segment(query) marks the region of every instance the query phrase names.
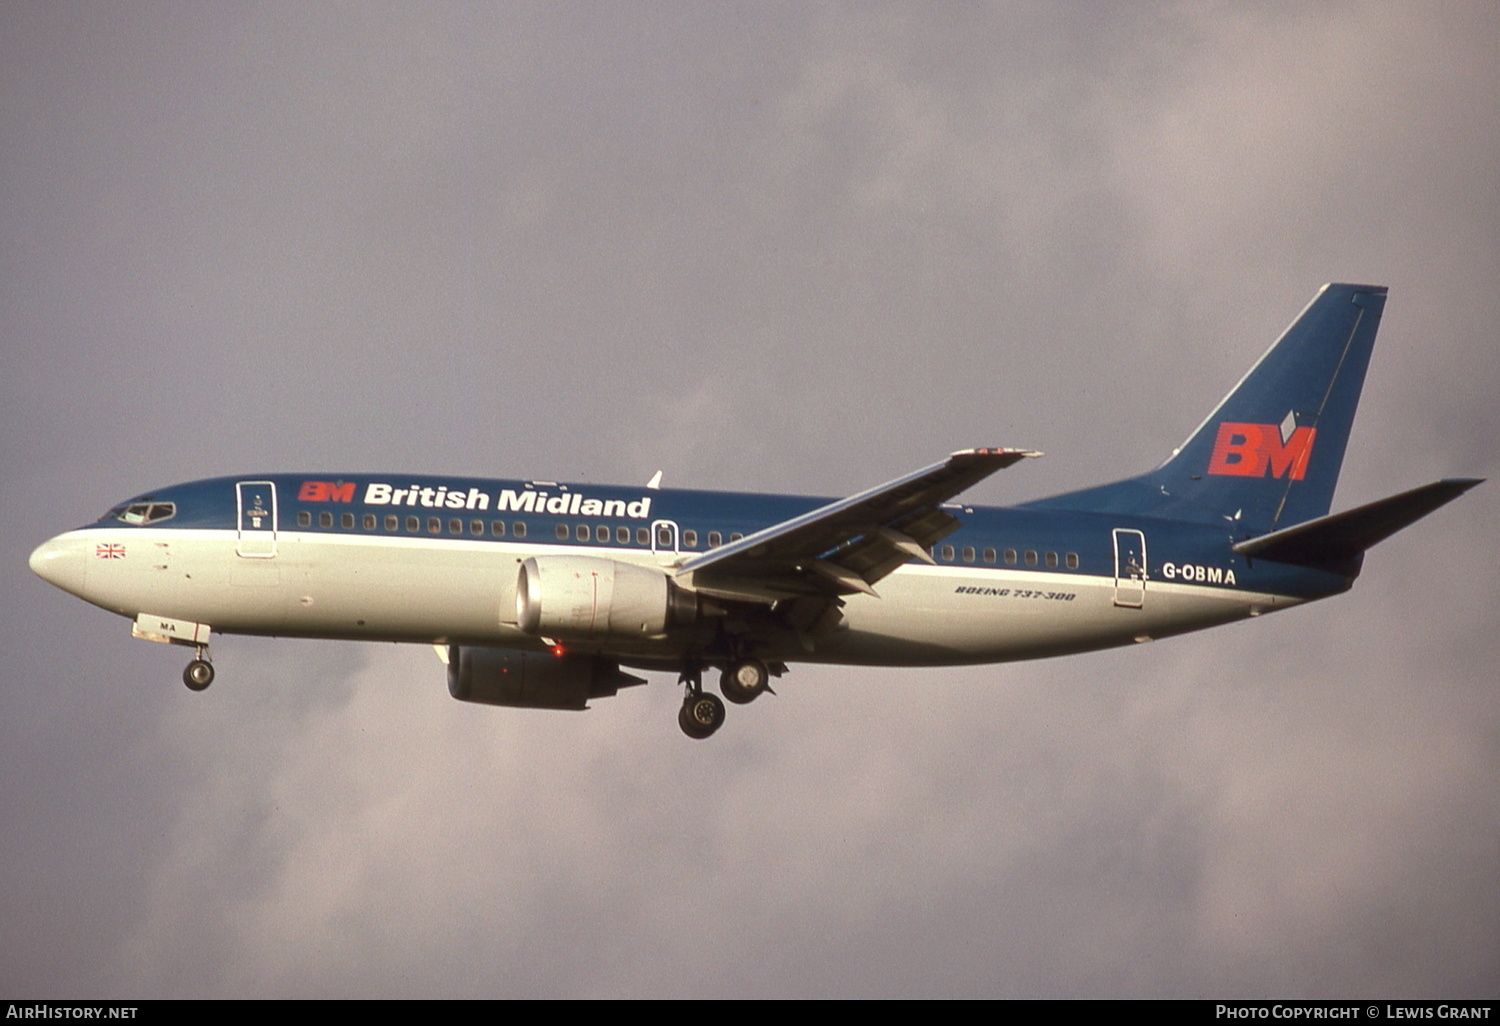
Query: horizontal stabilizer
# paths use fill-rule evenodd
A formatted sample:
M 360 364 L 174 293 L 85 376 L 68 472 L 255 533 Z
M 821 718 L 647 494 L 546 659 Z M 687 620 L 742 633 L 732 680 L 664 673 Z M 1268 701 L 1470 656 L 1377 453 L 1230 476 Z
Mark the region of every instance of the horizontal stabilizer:
M 1336 569 L 1361 555 L 1364 551 L 1446 504 L 1480 483 L 1484 479 L 1445 479 L 1347 511 L 1323 517 L 1235 544 L 1232 549 L 1246 556 L 1299 565 Z

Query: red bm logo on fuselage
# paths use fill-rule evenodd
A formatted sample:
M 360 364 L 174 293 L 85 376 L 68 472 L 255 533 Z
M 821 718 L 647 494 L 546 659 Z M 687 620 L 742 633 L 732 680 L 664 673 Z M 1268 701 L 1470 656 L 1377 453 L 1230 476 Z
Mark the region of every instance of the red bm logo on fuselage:
M 306 501 L 351 503 L 354 499 L 355 482 L 303 481 L 298 494 L 298 500 Z
M 1313 427 L 1296 427 L 1286 439 L 1277 425 L 1224 422 L 1219 427 L 1207 471 L 1211 475 L 1284 478 L 1289 474 L 1291 480 L 1303 480 L 1316 433 Z

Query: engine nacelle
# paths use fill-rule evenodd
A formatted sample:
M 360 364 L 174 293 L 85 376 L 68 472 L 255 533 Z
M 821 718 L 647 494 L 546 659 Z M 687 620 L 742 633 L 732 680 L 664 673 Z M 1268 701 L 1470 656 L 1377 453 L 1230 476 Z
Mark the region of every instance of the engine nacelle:
M 617 663 L 590 655 L 541 653 L 499 648 L 449 646 L 448 684 L 451 695 L 458 700 L 500 706 L 577 710 L 585 709 L 589 699 L 613 696 L 620 688 L 646 683 L 644 679 L 622 672 Z
M 624 638 L 660 635 L 670 628 L 694 624 L 699 614 L 698 595 L 677 585 L 661 570 L 606 559 L 578 556 L 546 556 L 527 559 L 520 568 L 516 593 L 518 626 L 525 632 L 542 637 L 573 639 Z

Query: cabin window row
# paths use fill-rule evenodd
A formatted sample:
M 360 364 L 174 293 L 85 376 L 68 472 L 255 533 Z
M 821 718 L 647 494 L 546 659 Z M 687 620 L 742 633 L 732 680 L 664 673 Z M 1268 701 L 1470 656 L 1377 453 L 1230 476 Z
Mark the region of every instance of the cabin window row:
M 423 533 L 444 534 L 460 536 L 466 533 L 473 537 L 503 537 L 526 538 L 527 524 L 518 520 L 508 526 L 504 521 L 454 518 L 429 517 L 409 515 L 404 518 L 404 530 L 408 533 Z M 566 524 L 557 524 L 554 531 L 558 540 L 594 541 L 601 544 L 615 543 L 621 545 L 635 544 L 644 547 L 652 543 L 648 527 L 636 527 L 580 524 L 571 528 Z M 382 527 L 381 517 L 371 513 L 359 517 L 347 511 L 338 516 L 339 527 L 346 530 L 355 530 L 357 522 L 364 530 L 373 531 Z M 402 531 L 403 517 L 387 513 L 383 519 L 383 530 L 390 532 Z M 682 546 L 688 549 L 697 549 L 700 533 L 691 529 L 681 531 Z M 659 548 L 670 548 L 673 544 L 671 528 L 660 528 L 657 543 Z M 334 528 L 335 513 L 323 512 L 318 515 L 318 527 Z M 313 514 L 309 511 L 298 511 L 297 526 L 305 528 L 313 526 Z M 709 531 L 706 536 L 709 549 L 723 544 L 723 534 L 718 531 Z M 739 541 L 744 535 L 736 531 L 728 536 L 730 541 Z
M 573 538 L 581 542 L 596 541 L 601 544 L 611 543 L 612 528 L 607 525 L 597 525 L 579 524 L 571 530 L 568 524 L 560 523 L 555 526 L 555 535 L 558 540 L 565 541 Z M 616 544 L 625 545 L 632 544 L 632 528 L 620 524 L 613 529 L 613 539 Z M 647 527 L 636 527 L 634 531 L 635 544 L 646 547 L 650 542 L 650 533 Z
M 411 514 L 403 518 L 396 514 L 386 514 L 383 518 L 368 512 L 358 519 L 354 513 L 339 514 L 339 526 L 346 530 L 355 529 L 357 522 L 364 530 L 373 531 L 382 528 L 389 533 L 403 530 L 409 533 L 421 533 L 438 534 L 446 533 L 456 535 L 504 537 L 526 538 L 527 525 L 519 520 L 508 525 L 504 521 L 496 520 L 487 523 L 480 519 L 465 520 L 461 518 L 449 518 L 445 523 L 443 518 L 434 516 L 424 518 Z M 323 528 L 333 528 L 336 516 L 329 511 L 318 514 L 318 525 Z M 298 527 L 312 527 L 312 514 L 308 511 L 298 511 L 297 520 Z
M 555 534 L 558 540 L 565 541 L 571 539 L 581 542 L 595 541 L 601 544 L 608 544 L 611 540 L 611 528 L 605 525 L 578 524 L 570 530 L 569 525 L 560 523 L 555 528 Z M 673 532 L 671 527 L 657 527 L 657 548 L 669 549 L 673 547 Z M 692 529 L 686 529 L 681 532 L 681 547 L 690 550 L 699 548 L 699 533 Z M 631 544 L 631 528 L 622 525 L 614 528 L 614 542 L 621 545 Z M 651 543 L 650 529 L 638 526 L 634 531 L 635 544 L 645 547 Z M 716 548 L 723 543 L 723 534 L 718 531 L 709 531 L 706 536 L 708 548 Z M 730 541 L 739 541 L 743 536 L 740 532 L 734 532 L 729 535 Z
M 999 554 L 995 548 L 987 547 L 982 550 L 983 563 L 995 565 L 1001 557 L 1005 566 L 1015 566 L 1021 563 L 1028 567 L 1035 567 L 1040 563 L 1051 569 L 1059 566 L 1059 553 L 1052 551 L 1041 552 L 1028 549 L 1023 552 L 1013 548 L 1006 548 Z M 959 557 L 959 551 L 952 545 L 943 545 L 936 554 L 943 562 L 955 562 Z M 975 563 L 979 555 L 974 546 L 964 546 L 961 551 L 962 561 L 966 563 Z M 1067 569 L 1077 569 L 1079 565 L 1078 553 L 1067 552 L 1060 558 Z

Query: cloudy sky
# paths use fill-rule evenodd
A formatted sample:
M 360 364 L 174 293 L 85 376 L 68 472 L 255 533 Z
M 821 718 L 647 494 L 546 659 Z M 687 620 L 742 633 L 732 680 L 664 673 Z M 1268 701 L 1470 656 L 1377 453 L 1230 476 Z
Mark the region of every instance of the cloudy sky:
M 1318 606 L 1142 648 L 1039 663 L 930 672 L 800 667 L 706 744 L 682 737 L 670 678 L 569 715 L 456 704 L 431 649 L 245 638 L 216 640 L 217 683 L 199 696 L 178 683 L 185 651 L 130 640 L 128 623 L 48 587 L 25 569 L 30 548 L 134 493 L 190 478 L 274 470 L 420 472 L 638 483 L 660 467 L 671 485 L 844 495 L 967 445 L 1023 445 L 1048 452 L 971 492 L 976 502 L 1018 501 L 1147 469 L 1184 437 L 1326 280 L 1357 280 L 1392 289 L 1336 503 L 1342 508 L 1436 479 L 1500 472 L 1500 10 L 1490 3 L 755 4 L 6 4 L 0 14 L 0 591 L 7 631 L 0 680 L 0 993 L 57 996 L 1491 996 L 1500 995 L 1500 544 L 1493 482 L 1373 551 L 1355 591 Z

